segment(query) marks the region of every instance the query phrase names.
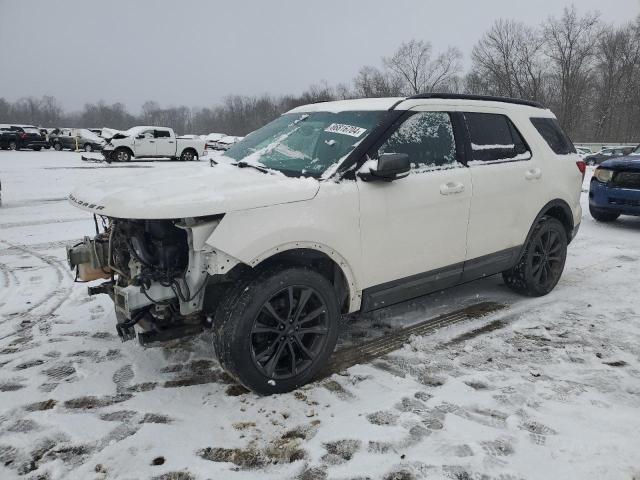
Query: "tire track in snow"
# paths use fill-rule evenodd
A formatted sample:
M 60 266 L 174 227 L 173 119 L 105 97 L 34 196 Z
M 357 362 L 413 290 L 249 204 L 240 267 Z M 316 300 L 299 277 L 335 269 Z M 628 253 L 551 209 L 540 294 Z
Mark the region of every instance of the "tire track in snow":
M 20 282 L 18 278 L 10 267 L 6 264 L 0 262 L 0 276 L 2 279 L 2 288 L 0 292 L 4 294 L 0 296 L 4 301 L 0 301 L 0 308 L 6 304 L 6 299 L 9 295 L 12 290 L 20 286 Z M 0 321 L 0 324 L 5 322 Z
M 60 260 L 53 257 L 42 254 L 29 248 L 11 243 L 5 240 L 0 240 L 0 243 L 4 244 L 11 248 L 36 258 L 53 269 L 57 286 L 38 301 L 29 306 L 26 310 L 11 317 L 3 323 L 10 320 L 21 319 L 23 320 L 15 331 L 9 334 L 0 337 L 0 340 L 10 337 L 44 321 L 52 316 L 69 298 L 71 292 L 74 279 L 71 273 L 65 267 Z M 47 308 L 43 313 L 34 313 L 34 311 L 44 306 Z M 33 318 L 34 322 L 24 322 L 24 320 Z

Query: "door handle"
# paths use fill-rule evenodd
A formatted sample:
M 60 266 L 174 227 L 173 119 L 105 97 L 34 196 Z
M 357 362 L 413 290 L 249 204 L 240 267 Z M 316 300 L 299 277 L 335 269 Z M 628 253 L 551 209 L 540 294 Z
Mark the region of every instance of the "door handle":
M 464 192 L 464 184 L 457 182 L 448 182 L 440 186 L 440 193 L 443 195 L 448 195 L 460 193 Z
M 173 141 L 168 141 L 168 143 L 172 143 L 171 144 L 175 142 Z
M 151 140 L 150 139 L 149 143 L 155 143 L 155 141 Z
M 541 178 L 542 172 L 540 168 L 535 168 L 528 170 L 525 174 L 525 178 L 528 180 L 532 180 Z

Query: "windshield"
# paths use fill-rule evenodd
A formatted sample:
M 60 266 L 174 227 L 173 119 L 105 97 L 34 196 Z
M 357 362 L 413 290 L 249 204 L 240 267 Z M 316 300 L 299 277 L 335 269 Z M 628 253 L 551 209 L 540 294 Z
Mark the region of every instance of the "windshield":
M 385 112 L 373 111 L 350 111 L 341 113 L 319 112 L 304 114 L 286 114 L 247 136 L 228 150 L 225 155 L 235 160 L 259 165 L 291 175 L 300 175 L 318 177 L 330 167 L 343 159 L 366 137 L 377 124 Z
M 631 155 L 640 155 L 640 145 L 638 145 L 631 153 Z

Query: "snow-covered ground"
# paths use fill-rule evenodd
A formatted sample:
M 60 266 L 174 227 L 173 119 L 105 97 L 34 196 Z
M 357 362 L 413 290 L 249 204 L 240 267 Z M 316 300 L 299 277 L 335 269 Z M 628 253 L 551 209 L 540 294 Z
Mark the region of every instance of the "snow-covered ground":
M 545 298 L 529 299 L 510 294 L 498 276 L 345 322 L 341 343 L 359 342 L 484 300 L 502 303 L 506 308 L 481 318 L 458 323 L 426 336 L 411 338 L 403 348 L 371 362 L 355 366 L 286 395 L 260 398 L 230 383 L 213 358 L 208 335 L 161 348 L 143 349 L 134 342 L 121 343 L 115 334 L 115 319 L 108 297 L 88 297 L 84 285 L 75 284 L 65 262 L 65 245 L 93 232 L 93 218 L 64 201 L 73 186 L 103 176 L 143 176 L 157 168 L 178 179 L 182 171 L 209 167 L 207 163 L 152 162 L 123 165 L 84 164 L 75 152 L 0 152 L 0 175 L 3 205 L 0 209 L 0 478 L 52 479 L 325 479 L 631 479 L 640 477 L 640 219 L 624 217 L 612 225 L 596 224 L 586 212 L 579 235 L 571 246 L 564 276 L 555 290 Z

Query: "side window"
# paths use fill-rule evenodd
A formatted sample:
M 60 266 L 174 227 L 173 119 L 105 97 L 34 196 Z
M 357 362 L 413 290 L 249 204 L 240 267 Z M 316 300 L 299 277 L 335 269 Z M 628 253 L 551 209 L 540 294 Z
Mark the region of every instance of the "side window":
M 530 118 L 531 122 L 552 150 L 559 155 L 564 155 L 572 153 L 577 153 L 570 139 L 562 130 L 558 122 L 555 118 Z
M 472 160 L 477 161 L 489 162 L 493 161 L 524 160 L 531 158 L 531 154 L 528 146 L 509 118 L 505 115 L 485 113 L 465 113 L 465 118 L 470 137 L 472 150 Z
M 456 152 L 455 139 L 450 115 L 445 112 L 420 112 L 414 114 L 404 121 L 398 128 L 381 146 L 378 151 L 378 155 L 386 153 L 404 153 L 408 155 L 413 169 L 451 165 L 456 164 Z
M 155 138 L 169 138 L 170 136 L 169 131 L 165 130 L 156 130 L 154 131 L 155 135 Z
M 151 131 L 146 131 L 142 132 L 143 138 L 147 139 L 151 139 L 154 138 L 154 131 L 150 130 Z

